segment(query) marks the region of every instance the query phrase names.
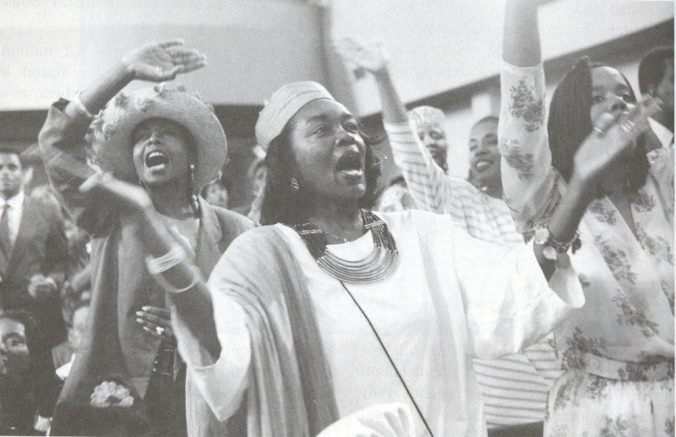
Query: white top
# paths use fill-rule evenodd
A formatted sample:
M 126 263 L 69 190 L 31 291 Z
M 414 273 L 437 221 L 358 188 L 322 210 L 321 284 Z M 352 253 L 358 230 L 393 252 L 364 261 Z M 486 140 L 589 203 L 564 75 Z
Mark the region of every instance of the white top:
M 550 291 L 529 245 L 510 249 L 473 239 L 453 225 L 450 218 L 421 211 L 408 211 L 403 213 L 379 214 L 386 222 L 396 241 L 400 254 L 398 267 L 385 279 L 369 285 L 347 285 L 375 326 L 435 435 L 485 436 L 478 388 L 474 378 L 471 356 L 491 357 L 514 352 L 542 336 L 584 300 L 575 272 L 570 269 L 557 271 L 549 284 L 557 293 Z M 417 435 L 426 435 L 425 428 L 369 326 L 338 281 L 320 269 L 297 234 L 286 226 L 276 225 L 283 234 L 305 274 L 333 383 L 339 414 L 344 417 L 370 405 L 395 402 L 408 405 L 413 415 Z M 228 287 L 227 278 L 220 277 L 217 264 L 208 283 L 213 295 L 217 333 L 224 352 L 213 365 L 205 360 L 205 354 L 186 341 L 189 337 L 180 325 L 176 326 L 179 346 L 199 389 L 219 419 L 223 420 L 233 413 L 240 402 L 251 353 L 242 310 L 221 290 Z M 354 242 L 330 246 L 330 250 L 344 258 L 359 259 L 372 250 L 372 238 L 369 232 Z
M 517 230 L 509 208 L 503 200 L 489 196 L 466 181 L 446 175 L 436 163 L 409 123 L 385 124 L 395 160 L 400 167 L 418 207 L 428 211 L 446 214 L 452 218 L 455 224 L 464 229 L 475 238 L 508 245 L 523 244 L 523 237 Z M 474 368 L 483 398 L 486 423 L 488 428 L 543 421 L 549 388 L 560 373 L 560 361 L 552 345 L 553 340 L 550 336 L 518 353 L 492 360 L 475 360 Z
M 367 407 L 337 421 L 322 431 L 317 437 L 411 437 L 415 435 L 412 424 L 412 414 L 405 404 L 389 403 L 391 404 L 380 404 Z
M 0 198 L 0 215 L 4 210 L 6 204 L 10 207 L 7 211 L 8 216 L 9 234 L 11 244 L 14 245 L 19 231 L 22 216 L 24 200 L 25 196 L 22 190 L 18 194 L 7 200 Z

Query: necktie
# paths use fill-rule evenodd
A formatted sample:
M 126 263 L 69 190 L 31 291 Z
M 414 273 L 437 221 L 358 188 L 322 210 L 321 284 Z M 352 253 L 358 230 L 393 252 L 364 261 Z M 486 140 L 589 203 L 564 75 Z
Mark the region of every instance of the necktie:
M 10 238 L 9 219 L 9 205 L 5 204 L 2 208 L 2 215 L 0 218 L 0 275 L 4 276 L 6 272 L 12 246 Z

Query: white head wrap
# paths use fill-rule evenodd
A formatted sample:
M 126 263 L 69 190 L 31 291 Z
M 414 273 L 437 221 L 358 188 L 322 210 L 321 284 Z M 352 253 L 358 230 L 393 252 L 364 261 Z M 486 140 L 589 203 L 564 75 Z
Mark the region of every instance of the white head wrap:
M 280 134 L 288 122 L 303 106 L 312 101 L 320 99 L 326 99 L 335 100 L 331 94 L 321 85 L 315 82 L 309 81 L 302 81 L 288 84 L 283 86 L 273 93 L 268 102 L 260 112 L 256 125 L 255 132 L 258 145 L 267 152 L 270 142 Z

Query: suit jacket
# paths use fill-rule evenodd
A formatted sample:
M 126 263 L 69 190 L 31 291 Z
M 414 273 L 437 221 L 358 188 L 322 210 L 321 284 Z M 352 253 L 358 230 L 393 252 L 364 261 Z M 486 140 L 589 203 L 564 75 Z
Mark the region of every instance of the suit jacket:
M 137 322 L 135 312 L 145 305 L 165 307 L 165 293 L 146 269 L 143 249 L 137 234 L 137 219 L 108 199 L 82 195 L 77 187 L 94 171 L 84 163 L 84 139 L 86 124 L 69 118 L 62 110 L 66 103 L 61 101 L 51 107 L 45 124 L 40 134 L 39 142 L 48 175 L 52 184 L 78 225 L 92 235 L 91 265 L 92 277 L 90 316 L 90 327 L 82 340 L 82 344 L 60 397 L 59 403 L 89 403 L 90 395 L 103 376 L 116 375 L 130 383 L 141 398 L 145 395 L 160 344 L 160 338 L 144 331 Z M 211 205 L 199 198 L 199 214 L 200 222 L 195 253 L 195 262 L 206 279 L 220 256 L 235 237 L 253 225 L 251 221 L 240 215 Z M 59 406 L 57 406 L 52 427 L 55 434 L 70 434 L 75 432 L 59 421 Z
M 59 295 L 38 300 L 32 298 L 28 292 L 28 285 L 32 275 L 41 274 L 52 277 L 59 288 L 63 282 L 69 254 L 63 219 L 59 211 L 53 206 L 26 196 L 24 202 L 19 230 L 10 255 L 7 271 L 0 285 L 0 295 L 2 299 L 2 306 L 6 309 L 20 309 L 28 312 L 37 325 L 37 337 L 40 341 L 39 347 L 52 347 L 65 339 L 65 330 Z

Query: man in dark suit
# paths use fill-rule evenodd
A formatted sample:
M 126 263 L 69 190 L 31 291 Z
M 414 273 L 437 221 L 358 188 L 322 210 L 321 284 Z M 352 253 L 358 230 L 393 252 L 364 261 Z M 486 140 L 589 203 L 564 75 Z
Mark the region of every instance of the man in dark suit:
M 66 265 L 68 257 L 68 247 L 63 220 L 58 209 L 25 195 L 23 191 L 24 171 L 18 152 L 8 149 L 0 149 L 0 302 L 4 310 L 24 310 L 30 315 L 37 327 L 36 353 L 41 354 L 65 339 L 65 329 L 59 295 L 59 289 L 64 279 Z
M 41 415 L 49 418 L 54 403 L 53 382 L 50 378 L 43 378 L 42 375 L 52 375 L 54 371 L 51 359 L 50 349 L 65 339 L 65 324 L 62 316 L 59 289 L 64 280 L 66 264 L 68 259 L 68 246 L 62 218 L 57 208 L 25 195 L 23 191 L 24 173 L 22 162 L 17 151 L 9 149 L 0 149 L 0 303 L 3 312 L 24 311 L 28 318 L 26 322 L 35 327 L 31 337 L 31 384 L 40 394 Z M 46 427 L 37 431 L 46 431 Z

